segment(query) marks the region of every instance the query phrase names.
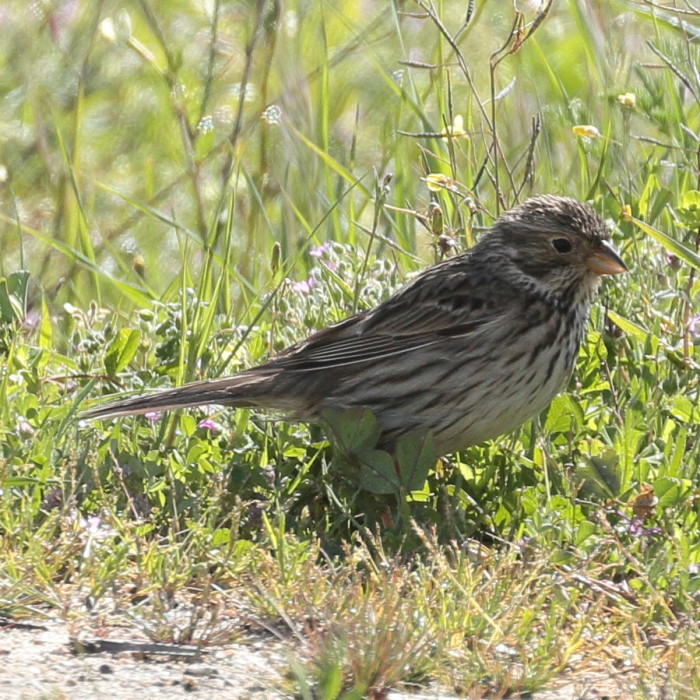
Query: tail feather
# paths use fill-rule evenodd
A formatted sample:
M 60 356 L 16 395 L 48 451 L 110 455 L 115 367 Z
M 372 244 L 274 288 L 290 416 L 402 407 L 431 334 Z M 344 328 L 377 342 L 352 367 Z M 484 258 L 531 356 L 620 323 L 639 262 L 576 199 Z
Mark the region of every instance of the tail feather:
M 211 404 L 226 404 L 241 407 L 265 406 L 263 395 L 267 393 L 262 387 L 270 378 L 270 374 L 256 373 L 245 373 L 224 379 L 195 382 L 178 388 L 164 390 L 147 395 L 117 400 L 89 409 L 81 414 L 81 418 L 92 419 L 109 418 Z

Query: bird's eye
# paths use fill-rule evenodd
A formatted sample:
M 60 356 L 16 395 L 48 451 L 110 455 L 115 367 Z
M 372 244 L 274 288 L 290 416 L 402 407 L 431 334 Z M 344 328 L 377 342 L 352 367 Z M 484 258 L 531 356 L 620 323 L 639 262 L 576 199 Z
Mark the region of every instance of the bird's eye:
M 570 241 L 566 238 L 556 238 L 551 241 L 552 246 L 555 250 L 560 253 L 569 253 L 572 249 L 572 245 Z

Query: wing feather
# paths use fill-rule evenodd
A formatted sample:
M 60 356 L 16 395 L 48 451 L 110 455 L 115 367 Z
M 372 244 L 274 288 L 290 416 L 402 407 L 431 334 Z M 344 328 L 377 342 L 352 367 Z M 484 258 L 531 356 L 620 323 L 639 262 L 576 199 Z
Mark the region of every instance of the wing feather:
M 475 335 L 487 324 L 499 317 L 503 312 L 494 307 L 480 290 L 475 289 L 469 277 L 468 255 L 453 258 L 429 270 L 375 309 L 355 316 L 311 336 L 270 361 L 269 366 L 290 371 L 310 371 L 374 361 L 442 343 L 448 337 Z

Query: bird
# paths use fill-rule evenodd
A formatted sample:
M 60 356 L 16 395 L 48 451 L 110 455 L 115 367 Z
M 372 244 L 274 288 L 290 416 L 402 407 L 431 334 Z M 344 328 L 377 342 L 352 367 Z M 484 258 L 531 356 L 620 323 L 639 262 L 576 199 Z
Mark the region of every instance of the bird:
M 431 431 L 437 456 L 443 456 L 511 432 L 543 410 L 566 384 L 573 371 L 580 345 L 586 334 L 589 311 L 603 276 L 624 273 L 628 268 L 611 243 L 605 223 L 590 205 L 565 196 L 547 194 L 532 197 L 502 214 L 470 249 L 431 266 L 376 307 L 356 314 L 311 335 L 257 366 L 230 377 L 195 382 L 179 387 L 99 405 L 83 414 L 88 419 L 101 419 L 210 404 L 278 410 L 295 420 L 322 424 L 324 412 L 370 409 L 381 429 L 378 446 L 389 451 L 410 431 Z

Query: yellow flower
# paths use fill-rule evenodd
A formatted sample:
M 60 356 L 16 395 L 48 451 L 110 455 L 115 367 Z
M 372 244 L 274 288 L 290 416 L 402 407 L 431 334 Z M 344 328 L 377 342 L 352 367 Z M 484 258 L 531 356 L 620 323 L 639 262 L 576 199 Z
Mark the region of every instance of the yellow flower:
M 624 222 L 630 222 L 632 219 L 632 210 L 630 204 L 624 204 L 621 209 L 620 214 L 620 219 Z
M 464 128 L 464 121 L 462 115 L 456 115 L 451 125 L 447 126 L 443 132 L 443 139 L 446 140 L 449 138 L 467 138 L 468 135 Z
M 577 125 L 572 127 L 572 131 L 574 135 L 581 137 L 588 138 L 595 138 L 600 136 L 600 133 L 596 126 L 590 125 Z
M 436 192 L 445 187 L 452 181 L 447 176 L 441 173 L 430 173 L 424 178 L 427 184 L 428 189 L 433 192 Z
M 617 100 L 623 107 L 628 108 L 634 108 L 636 104 L 636 94 L 629 92 L 617 96 Z

